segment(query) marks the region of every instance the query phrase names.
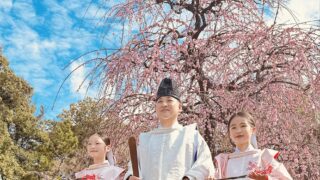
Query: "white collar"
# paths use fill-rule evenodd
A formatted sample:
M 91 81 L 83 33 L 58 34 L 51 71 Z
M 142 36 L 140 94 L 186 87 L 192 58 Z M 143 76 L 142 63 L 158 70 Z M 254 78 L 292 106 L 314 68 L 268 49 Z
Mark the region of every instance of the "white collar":
M 242 152 L 245 152 L 255 150 L 255 149 L 250 143 L 249 145 L 245 151 Z M 235 153 L 240 153 L 241 151 L 236 147 L 235 149 Z
M 157 126 L 159 127 L 151 131 L 149 131 L 149 133 L 154 134 L 164 134 L 169 133 L 174 131 L 183 129 L 183 126 L 177 122 L 175 122 L 171 127 L 167 128 L 160 126 L 162 125 Z
M 89 169 L 95 169 L 103 167 L 107 167 L 110 166 L 109 162 L 110 161 L 106 160 L 101 164 L 94 164 L 90 165 L 87 169 L 91 170 Z

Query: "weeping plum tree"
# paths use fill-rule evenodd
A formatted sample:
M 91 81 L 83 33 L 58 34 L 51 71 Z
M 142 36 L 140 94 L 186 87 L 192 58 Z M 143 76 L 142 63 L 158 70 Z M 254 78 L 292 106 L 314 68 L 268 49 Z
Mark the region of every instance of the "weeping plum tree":
M 108 10 L 103 21 L 107 26 L 109 21 L 116 21 L 123 25 L 122 32 L 113 35 L 122 37 L 121 47 L 102 58 L 90 60 L 86 63 L 95 62 L 95 66 L 87 77 L 93 82 L 100 84 L 102 98 L 110 98 L 114 99 L 113 109 L 119 113 L 123 121 L 127 122 L 137 135 L 143 129 L 154 127 L 157 123 L 154 113 L 153 98 L 160 80 L 165 77 L 172 77 L 177 81 L 181 89 L 182 95 L 183 111 L 180 116 L 180 122 L 185 124 L 197 122 L 200 130 L 209 145 L 213 155 L 221 152 L 230 150 L 226 128 L 226 124 L 231 113 L 240 110 L 246 110 L 252 113 L 257 120 L 258 128 L 258 140 L 260 147 L 275 148 L 283 153 L 281 159 L 288 168 L 293 177 L 300 179 L 311 179 L 319 176 L 320 156 L 319 151 L 320 75 L 319 27 L 310 25 L 307 29 L 301 27 L 297 24 L 286 25 L 277 23 L 277 11 L 286 9 L 284 1 L 236 0 L 127 0 L 115 5 Z

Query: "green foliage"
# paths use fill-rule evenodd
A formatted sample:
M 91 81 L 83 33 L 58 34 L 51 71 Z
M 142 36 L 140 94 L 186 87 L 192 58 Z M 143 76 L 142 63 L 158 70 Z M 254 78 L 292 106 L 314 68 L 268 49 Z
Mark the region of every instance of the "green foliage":
M 76 149 L 78 145 L 78 140 L 77 138 L 74 134 L 71 128 L 72 128 L 71 122 L 68 120 L 60 122 L 59 122 L 53 127 L 52 131 L 49 135 L 50 139 L 50 148 L 54 154 L 53 155 L 54 157 L 58 157 L 60 158 L 68 155 L 73 153 Z
M 39 128 L 39 123 L 40 119 L 34 116 L 35 108 L 31 103 L 32 89 L 24 80 L 16 76 L 13 71 L 9 67 L 9 62 L 0 54 L 0 135 L 0 175 L 7 179 L 20 179 L 29 174 L 30 171 L 38 170 L 44 161 L 48 161 L 47 157 L 41 156 L 41 147 L 45 145 L 48 139 L 46 132 Z M 49 167 L 41 169 L 44 170 Z
M 63 150 L 64 152 L 58 150 L 56 155 L 60 154 L 63 162 L 57 163 L 57 172 L 59 169 L 60 176 L 55 176 L 55 178 L 62 177 L 69 178 L 73 178 L 74 173 L 89 165 L 90 162 L 87 156 L 85 145 L 85 140 L 91 135 L 98 132 L 103 135 L 110 137 L 113 142 L 115 156 L 119 157 L 118 162 L 127 165 L 127 159 L 122 160 L 123 157 L 127 157 L 127 137 L 121 138 L 124 133 L 112 133 L 115 132 L 120 132 L 120 130 L 125 130 L 126 126 L 120 122 L 117 113 L 109 111 L 106 115 L 102 113 L 108 108 L 108 101 L 103 102 L 101 101 L 98 102 L 91 98 L 87 98 L 79 102 L 70 105 L 70 109 L 65 111 L 58 116 L 62 120 L 53 126 L 53 131 L 50 135 L 50 140 L 69 136 L 62 133 L 69 134 L 70 137 L 60 140 L 56 140 L 56 143 L 53 143 L 53 148 Z M 77 138 L 78 143 L 71 144 L 76 140 L 70 140 L 73 135 Z M 62 142 L 66 139 L 70 139 L 68 142 Z M 73 133 L 69 132 L 70 126 Z M 54 134 L 56 138 L 52 138 Z
M 79 170 L 87 165 L 86 151 L 83 145 L 84 140 L 90 135 L 97 132 L 109 133 L 116 129 L 123 128 L 124 125 L 116 121 L 116 113 L 104 117 L 100 116 L 107 106 L 107 103 L 98 103 L 92 99 L 88 98 L 78 103 L 70 105 L 70 110 L 62 112 L 59 117 L 62 121 L 42 120 L 43 113 L 36 117 L 34 114 L 36 108 L 31 104 L 32 88 L 21 78 L 16 76 L 13 71 L 8 67 L 9 63 L 4 57 L 0 55 L 0 150 L 0 177 L 12 180 L 19 179 L 55 179 L 72 178 L 75 171 Z M 120 138 L 111 137 L 115 140 Z
M 102 116 L 101 118 L 102 111 L 105 105 L 106 104 L 98 103 L 91 98 L 87 98 L 77 103 L 73 104 L 70 105 L 70 109 L 68 111 L 64 111 L 63 113 L 59 115 L 62 121 L 69 121 L 73 124 L 72 129 L 76 136 L 77 136 L 79 143 L 79 148 L 82 148 L 84 140 L 90 135 L 94 134 L 96 132 L 100 132 L 102 128 L 103 130 L 104 122 Z

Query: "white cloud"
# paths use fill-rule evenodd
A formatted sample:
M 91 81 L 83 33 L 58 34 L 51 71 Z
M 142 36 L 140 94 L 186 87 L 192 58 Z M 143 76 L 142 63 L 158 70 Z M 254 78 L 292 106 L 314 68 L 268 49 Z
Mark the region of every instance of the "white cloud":
M 69 70 L 72 72 L 70 79 L 70 89 L 72 93 L 78 92 L 81 96 L 82 98 L 86 96 L 86 92 L 88 87 L 88 83 L 87 81 L 83 81 L 85 80 L 86 70 L 85 66 L 81 65 L 83 63 L 80 61 L 74 61 L 70 66 Z
M 97 20 L 97 22 L 101 20 L 105 15 L 106 14 L 106 10 L 101 7 L 97 6 L 99 5 L 93 4 L 91 5 L 87 8 L 87 9 L 85 14 L 82 14 L 78 17 L 82 18 L 83 15 L 84 17 L 84 19 L 93 19 Z M 84 13 L 84 11 L 82 12 Z
M 41 55 L 40 57 L 40 46 L 38 42 L 30 42 L 32 43 L 28 44 L 28 47 L 30 48 L 31 56 L 33 57 L 37 57 L 34 59 L 40 59 Z
M 63 69 L 56 64 L 59 60 L 60 64 L 64 64 L 68 61 L 70 61 L 73 55 L 78 56 L 90 50 L 93 50 L 94 35 L 83 29 L 73 29 L 72 27 L 74 22 L 67 14 L 64 7 L 57 4 L 51 3 L 56 14 L 50 15 L 50 27 L 50 37 L 43 37 L 28 24 L 23 20 L 14 18 L 10 16 L 6 17 L 10 19 L 10 25 L 12 28 L 9 34 L 0 35 L 0 41 L 4 46 L 4 52 L 11 61 L 12 66 L 18 75 L 29 81 L 34 88 L 36 93 L 44 95 L 47 94 L 46 90 L 55 83 L 49 78 L 57 78 L 61 80 L 55 84 L 60 84 L 68 72 L 61 73 Z M 84 78 L 85 69 L 82 67 L 73 74 L 70 80 L 71 93 L 74 94 L 76 92 Z M 87 82 L 85 83 L 76 94 L 80 95 L 82 98 L 86 93 Z M 87 95 L 91 95 L 96 94 L 90 90 Z M 49 77 L 48 74 L 53 74 L 53 77 Z M 63 60 L 58 59 L 58 56 L 63 58 Z M 73 64 L 71 70 L 76 64 Z M 88 49 L 91 45 L 92 49 Z M 60 61 L 66 61 L 65 63 Z
M 58 32 L 61 36 L 61 33 L 64 34 L 66 33 L 65 30 L 71 30 L 74 22 L 73 22 L 71 18 L 66 15 L 62 13 L 54 13 L 56 14 L 52 14 L 51 18 L 50 27 L 51 32 L 54 33 Z
M 66 7 L 68 10 L 74 12 L 75 14 L 78 18 L 82 18 L 88 8 L 93 8 L 91 7 L 96 5 L 94 4 L 92 4 L 92 0 L 84 0 L 80 1 L 76 0 L 65 0 L 64 2 L 63 0 L 62 6 Z
M 47 78 L 43 77 L 41 78 L 37 78 L 32 81 L 36 84 L 37 84 L 37 88 L 36 88 L 34 93 L 38 93 L 43 95 L 44 96 L 48 97 L 50 96 L 52 92 L 48 91 L 48 87 L 52 85 L 53 83 L 54 85 L 54 80 L 52 79 Z
M 13 0 L 1 0 L 0 5 L 0 11 L 2 8 L 3 11 L 8 12 L 11 10 L 13 2 L 11 1 Z
M 37 32 L 35 31 L 29 26 L 20 21 L 16 21 L 16 23 L 11 25 L 13 26 L 11 34 L 6 36 L 6 38 L 7 42 L 5 42 L 7 51 L 9 52 L 8 56 L 18 59 L 27 59 L 35 61 L 40 61 L 44 59 L 42 58 L 48 56 L 48 52 L 53 52 L 56 48 L 56 43 L 49 39 L 46 39 L 42 40 Z M 51 61 L 42 61 L 42 64 L 45 65 Z
M 55 0 L 50 0 L 42 1 L 40 4 L 30 0 L 16 1 L 0 0 L 0 43 L 3 49 L 3 52 L 9 61 L 11 67 L 15 72 L 19 76 L 26 80 L 34 89 L 35 95 L 33 99 L 38 105 L 43 104 L 46 109 L 50 109 L 59 87 L 63 80 L 71 70 L 79 64 L 73 64 L 66 70 L 61 69 L 74 58 L 89 51 L 97 49 L 97 35 L 91 32 L 92 29 L 77 26 L 80 24 L 78 19 L 73 18 L 76 10 L 73 11 L 70 7 Z M 84 79 L 87 69 L 86 67 L 80 67 L 63 86 L 59 94 L 54 112 L 49 110 L 47 115 L 52 118 L 64 108 L 70 104 L 85 96 L 94 96 L 98 93 L 95 89 L 91 89 L 87 92 L 88 81 L 76 92 Z M 36 11 L 36 5 L 41 5 L 41 16 L 37 16 Z M 86 8 L 82 6 L 78 8 Z
M 98 0 L 94 2 L 91 0 L 81 0 L 83 1 L 75 0 L 66 0 L 61 4 L 65 7 L 66 7 L 71 11 L 75 12 L 76 16 L 79 18 L 89 19 L 93 19 L 100 20 L 99 18 L 103 17 L 105 14 L 107 9 L 120 3 L 124 2 L 124 0 Z
M 35 10 L 34 8 L 31 0 L 27 0 L 23 2 L 18 1 L 14 1 L 12 8 L 13 13 L 17 16 L 28 24 L 33 24 L 33 25 L 37 23 L 41 18 L 38 18 L 36 15 Z
M 320 18 L 320 1 L 318 0 L 290 0 L 286 5 L 287 9 L 289 10 L 283 9 L 279 12 L 277 22 L 281 24 L 289 24 L 296 23 L 296 21 L 299 23 L 310 21 L 319 20 Z
M 30 59 L 40 59 L 39 46 L 38 44 L 39 40 L 38 34 L 29 27 L 24 24 L 14 24 L 13 27 L 12 32 L 10 36 L 7 36 L 7 40 L 8 40 L 5 44 L 8 46 L 4 48 L 9 52 L 9 57 L 14 58 L 21 59 L 25 59 L 27 55 Z M 22 53 L 24 56 L 20 57 Z
M 43 48 L 48 49 L 55 49 L 56 47 L 56 42 L 48 40 L 44 40 L 43 42 L 42 40 L 42 44 Z
M 44 1 L 43 2 L 44 6 L 48 7 L 50 12 L 55 14 L 56 13 L 61 13 L 66 15 L 67 17 L 68 12 L 67 8 L 65 6 L 61 6 L 56 0 L 46 0 Z

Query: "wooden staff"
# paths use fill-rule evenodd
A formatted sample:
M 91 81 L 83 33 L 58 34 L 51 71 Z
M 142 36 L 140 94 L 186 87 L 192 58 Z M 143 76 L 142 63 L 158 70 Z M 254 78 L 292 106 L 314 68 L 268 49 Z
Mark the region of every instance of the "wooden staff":
M 137 150 L 136 141 L 134 137 L 130 137 L 128 141 L 130 153 L 131 161 L 132 164 L 133 176 L 139 177 L 138 159 L 137 154 Z

